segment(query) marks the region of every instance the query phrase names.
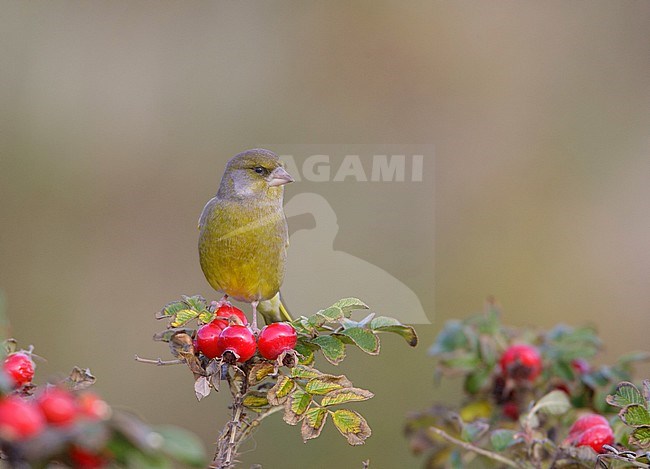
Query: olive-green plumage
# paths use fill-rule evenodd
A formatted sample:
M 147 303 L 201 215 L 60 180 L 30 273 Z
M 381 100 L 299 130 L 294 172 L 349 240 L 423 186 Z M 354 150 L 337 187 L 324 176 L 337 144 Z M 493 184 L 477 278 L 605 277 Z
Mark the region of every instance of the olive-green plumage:
M 293 181 L 276 154 L 267 150 L 253 149 L 238 154 L 227 163 L 217 194 L 205 206 L 199 220 L 199 251 L 200 263 L 205 276 L 212 287 L 237 300 L 252 303 L 255 310 L 259 301 L 275 299 L 284 278 L 288 241 L 288 230 L 283 208 L 283 185 Z M 274 302 L 268 302 L 260 310 L 269 323 L 269 316 L 277 315 L 278 309 L 270 306 Z

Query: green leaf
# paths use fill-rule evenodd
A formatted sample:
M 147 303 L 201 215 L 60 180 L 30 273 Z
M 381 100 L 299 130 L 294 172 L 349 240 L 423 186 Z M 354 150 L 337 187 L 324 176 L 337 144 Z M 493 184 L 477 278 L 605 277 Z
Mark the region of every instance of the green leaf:
M 242 404 L 246 407 L 253 410 L 258 411 L 262 408 L 268 407 L 269 403 L 267 393 L 259 391 L 252 390 L 247 392 L 243 399 Z
M 497 429 L 491 433 L 490 437 L 490 441 L 492 446 L 495 451 L 500 452 L 504 450 L 515 443 L 516 443 L 515 435 L 517 432 L 513 430 L 503 429 Z
M 303 365 L 307 365 L 311 364 L 314 360 L 314 350 L 316 350 L 320 347 L 310 343 L 306 343 L 301 337 L 298 341 L 294 349 L 298 353 L 300 358 L 299 362 Z
M 476 369 L 482 362 L 475 352 L 462 352 L 449 358 L 445 358 L 443 362 L 445 366 L 458 371 L 465 371 L 470 372 Z
M 465 333 L 463 324 L 457 320 L 447 321 L 442 331 L 437 336 L 436 340 L 429 350 L 430 355 L 438 355 L 451 352 L 458 349 L 467 347 L 469 343 Z
M 345 358 L 345 345 L 338 339 L 330 335 L 324 335 L 313 338 L 311 342 L 319 346 L 326 359 L 332 364 L 337 365 Z
M 326 394 L 321 401 L 321 405 L 324 407 L 355 401 L 363 401 L 371 398 L 375 395 L 370 391 L 358 388 L 344 388 L 332 391 Z
M 178 327 L 184 325 L 191 320 L 197 317 L 199 313 L 191 309 L 184 309 L 177 312 L 174 319 L 171 323 L 171 327 Z
M 485 385 L 488 381 L 491 375 L 490 370 L 483 368 L 479 368 L 473 372 L 469 373 L 466 377 L 464 385 L 465 390 L 470 394 L 477 394 Z
M 644 449 L 650 447 L 650 427 L 641 427 L 635 429 L 630 436 L 630 443 Z
M 305 391 L 313 395 L 324 395 L 338 389 L 347 388 L 351 388 L 352 384 L 344 375 L 337 376 L 324 374 L 317 377 L 310 379 L 305 386 Z
M 356 310 L 365 309 L 369 309 L 369 307 L 362 301 L 356 298 L 350 297 L 348 298 L 344 298 L 338 301 L 328 309 L 332 308 L 336 309 L 340 309 L 343 313 L 345 317 L 349 317 L 352 311 Z
M 291 369 L 291 377 L 301 379 L 310 379 L 324 374 L 314 368 L 302 365 L 298 365 Z
M 462 427 L 461 434 L 461 438 L 465 441 L 470 442 L 474 442 L 486 433 L 489 428 L 489 424 L 487 422 L 480 420 L 476 420 L 469 423 L 464 423 Z
M 295 388 L 295 382 L 290 378 L 286 376 L 279 376 L 277 382 L 268 392 L 267 397 L 270 404 L 275 406 L 283 404 L 287 399 L 289 395 Z
M 605 401 L 609 404 L 616 407 L 623 407 L 634 404 L 639 404 L 645 407 L 645 399 L 637 387 L 633 384 L 629 382 L 623 381 L 617 385 L 616 389 L 613 395 L 608 395 Z
M 194 467 L 202 468 L 206 466 L 207 462 L 207 457 L 204 446 L 199 438 L 192 433 L 184 429 L 174 426 L 165 425 L 156 427 L 155 431 L 163 437 L 164 441 L 162 451 L 179 462 Z
M 371 430 L 366 421 L 359 413 L 345 409 L 341 409 L 330 413 L 334 424 L 339 431 L 347 440 L 349 444 L 354 446 L 364 444 L 366 439 L 371 435 Z
M 571 408 L 571 404 L 565 392 L 558 390 L 553 390 L 544 396 L 536 403 L 530 413 L 541 412 L 552 415 L 559 415 L 568 412 Z
M 350 328 L 342 331 L 338 334 L 348 337 L 363 351 L 371 355 L 376 355 L 379 353 L 380 345 L 378 337 L 370 330 L 363 328 Z
M 171 469 L 172 467 L 171 463 L 160 455 L 148 454 L 135 450 L 132 450 L 127 452 L 125 456 L 127 469 Z
M 327 413 L 326 409 L 319 407 L 315 407 L 307 410 L 304 415 L 301 428 L 301 434 L 304 442 L 319 436 L 326 421 Z
M 182 310 L 187 309 L 187 304 L 182 301 L 174 301 L 164 306 L 160 312 L 156 314 L 156 319 L 161 319 L 173 316 L 178 312 Z
M 370 325 L 371 329 L 377 332 L 388 332 L 397 334 L 403 337 L 410 346 L 415 347 L 418 342 L 418 338 L 414 328 L 410 326 L 403 325 L 397 320 L 393 318 L 383 316 L 379 316 L 371 320 Z
M 302 420 L 305 414 L 309 408 L 312 402 L 312 396 L 303 390 L 299 389 L 292 393 L 285 404 L 285 412 L 283 418 L 285 422 L 291 425 L 295 425 Z
M 619 415 L 623 422 L 629 426 L 635 427 L 646 426 L 650 426 L 650 414 L 644 405 L 636 404 L 632 404 L 625 407 L 619 414 Z
M 183 295 L 182 298 L 183 302 L 191 309 L 199 313 L 207 311 L 207 302 L 203 297 L 199 295 L 195 295 L 190 297 Z

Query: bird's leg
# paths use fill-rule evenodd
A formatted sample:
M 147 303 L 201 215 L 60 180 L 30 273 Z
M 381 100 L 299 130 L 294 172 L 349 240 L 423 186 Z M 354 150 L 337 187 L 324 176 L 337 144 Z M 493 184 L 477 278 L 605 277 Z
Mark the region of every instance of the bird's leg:
M 258 335 L 259 331 L 260 331 L 257 326 L 257 307 L 260 301 L 256 300 L 251 303 L 253 312 L 252 315 L 252 323 L 251 327 L 253 334 Z

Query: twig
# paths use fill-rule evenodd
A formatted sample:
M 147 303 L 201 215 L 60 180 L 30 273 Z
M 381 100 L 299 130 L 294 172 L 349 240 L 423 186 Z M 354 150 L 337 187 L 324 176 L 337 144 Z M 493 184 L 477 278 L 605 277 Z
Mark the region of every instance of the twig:
M 173 360 L 169 360 L 165 361 L 160 358 L 156 359 L 149 359 L 140 357 L 137 355 L 135 355 L 135 360 L 138 362 L 157 365 L 158 366 L 164 366 L 180 364 L 185 363 L 184 361 L 179 359 Z
M 443 430 L 433 426 L 428 429 L 450 443 L 461 447 L 466 450 L 479 454 L 488 458 L 502 463 L 510 467 L 517 468 L 521 467 L 517 463 L 500 455 L 468 443 L 455 438 L 447 433 Z

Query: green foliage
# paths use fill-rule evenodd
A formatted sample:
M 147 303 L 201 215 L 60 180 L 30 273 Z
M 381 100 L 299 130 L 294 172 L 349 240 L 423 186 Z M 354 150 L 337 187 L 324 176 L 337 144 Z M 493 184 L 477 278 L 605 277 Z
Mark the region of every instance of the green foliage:
M 354 311 L 368 309 L 366 304 L 355 298 L 345 298 L 309 317 L 299 317 L 291 323 L 298 335 L 296 349 L 284 352 L 277 360 L 269 361 L 257 354 L 244 364 L 230 365 L 218 358 L 209 360 L 194 349 L 193 342 L 196 331 L 190 324 L 195 319 L 198 326 L 212 319 L 214 307 L 199 296 L 184 297 L 180 300 L 169 303 L 155 316 L 168 322 L 167 329 L 155 335 L 154 340 L 167 342 L 174 357 L 188 365 L 195 378 L 194 391 L 200 400 L 219 389 L 221 381 L 227 381 L 233 400 L 233 419 L 225 425 L 218 442 L 218 453 L 213 462 L 217 467 L 227 467 L 232 461 L 239 445 L 246 440 L 263 419 L 278 411 L 283 412 L 283 420 L 290 425 L 299 426 L 304 442 L 319 436 L 329 419 L 350 445 L 362 445 L 371 434 L 371 429 L 364 417 L 356 411 L 342 407 L 374 397 L 372 392 L 355 386 L 346 376 L 323 373 L 314 367 L 315 353 L 319 351 L 328 362 L 337 365 L 345 359 L 347 347 L 355 347 L 372 356 L 380 352 L 380 333 L 391 333 L 399 335 L 411 346 L 417 345 L 417 336 L 414 329 L 390 317 L 369 315 L 360 321 L 353 321 L 350 316 Z M 162 365 L 160 360 L 151 362 Z
M 436 359 L 434 376 L 439 380 L 445 378 L 461 379 L 464 393 L 459 406 L 446 406 L 438 404 L 409 416 L 405 430 L 413 452 L 427 454 L 426 468 L 468 467 L 475 463 L 479 467 L 510 467 L 531 468 L 592 467 L 596 464 L 607 467 L 607 460 L 634 462 L 633 466 L 649 468 L 646 451 L 650 444 L 650 408 L 648 402 L 650 384 L 646 380 L 643 393 L 630 382 L 634 363 L 650 358 L 650 354 L 643 352 L 631 353 L 619 358 L 613 365 L 595 366 L 591 361 L 603 345 L 593 328 L 559 325 L 547 331 L 505 326 L 500 321 L 500 310 L 491 300 L 482 314 L 446 323 L 428 351 Z M 603 454 L 598 455 L 588 446 L 575 447 L 564 441 L 568 428 L 582 411 L 608 414 L 618 411 L 621 421 L 614 426 L 618 448 L 606 446 Z M 519 376 L 500 362 L 505 351 L 515 344 L 522 344 L 538 353 L 541 358 L 541 372 Z M 515 367 L 527 366 L 524 362 L 516 362 Z

